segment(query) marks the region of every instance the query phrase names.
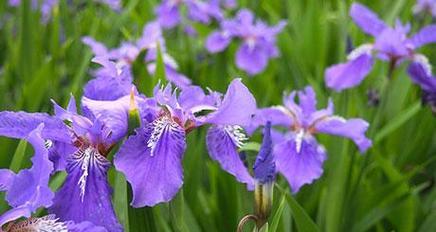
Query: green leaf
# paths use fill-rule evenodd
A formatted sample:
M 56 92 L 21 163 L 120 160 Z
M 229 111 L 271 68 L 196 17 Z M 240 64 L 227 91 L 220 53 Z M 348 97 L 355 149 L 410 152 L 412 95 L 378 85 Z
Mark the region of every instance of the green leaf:
M 164 82 L 166 81 L 165 65 L 161 48 L 160 44 L 158 44 L 157 51 L 156 68 L 155 74 L 156 80 L 160 80 Z
M 394 118 L 390 120 L 388 124 L 386 125 L 381 129 L 379 131 L 375 136 L 374 140 L 374 144 L 378 143 L 403 125 L 405 123 L 417 114 L 421 108 L 421 103 L 416 101 L 413 105 L 408 108 L 404 110 Z
M 129 232 L 129 219 L 128 210 L 129 206 L 127 190 L 127 185 L 126 180 L 123 174 L 119 172 L 116 172 L 113 187 L 114 191 L 113 198 L 114 209 L 117 214 L 117 217 L 122 225 L 123 225 L 124 231 Z
M 253 151 L 258 152 L 260 150 L 260 146 L 261 146 L 259 143 L 255 142 L 247 142 L 249 143 L 245 143 L 239 150 L 240 151 Z
M 318 227 L 315 223 L 306 212 L 290 194 L 279 186 L 280 185 L 276 185 L 276 186 L 279 190 L 285 196 L 293 214 L 295 223 L 297 228 L 299 232 L 318 232 L 320 231 Z
M 128 209 L 128 217 L 129 227 L 130 231 L 157 231 L 155 223 L 154 216 L 153 208 L 148 207 L 136 208 L 129 206 Z M 131 202 L 133 194 L 130 184 L 128 187 L 128 202 Z
M 278 207 L 272 221 L 271 226 L 269 230 L 271 232 L 276 232 L 277 229 L 281 218 L 285 207 L 286 205 L 286 197 L 284 194 L 281 199 Z
M 27 142 L 24 140 L 20 140 L 20 141 L 17 147 L 13 156 L 13 158 L 10 165 L 10 170 L 11 170 L 16 173 L 21 169 L 25 155 L 26 148 L 27 146 Z

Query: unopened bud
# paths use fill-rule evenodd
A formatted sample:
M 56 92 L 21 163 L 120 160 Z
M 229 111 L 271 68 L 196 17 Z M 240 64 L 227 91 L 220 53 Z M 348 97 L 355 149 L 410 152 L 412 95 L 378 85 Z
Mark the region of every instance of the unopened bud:
M 129 108 L 128 127 L 128 131 L 129 135 L 133 134 L 134 133 L 135 129 L 139 127 L 141 123 L 140 113 L 135 100 L 135 91 L 134 87 L 133 87 L 130 93 L 130 103 Z

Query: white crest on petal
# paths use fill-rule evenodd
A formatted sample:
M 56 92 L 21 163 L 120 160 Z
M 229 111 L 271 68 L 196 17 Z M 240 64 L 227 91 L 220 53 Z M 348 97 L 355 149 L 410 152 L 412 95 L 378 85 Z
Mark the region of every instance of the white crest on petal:
M 55 215 L 48 215 L 43 217 L 37 218 L 30 218 L 24 221 L 22 221 L 11 226 L 11 228 L 6 231 L 13 232 L 26 232 L 30 231 L 47 232 L 68 232 L 67 223 L 63 222 L 60 222 L 58 218 L 55 217 Z
M 82 174 L 79 179 L 78 184 L 80 188 L 80 194 L 82 202 L 83 202 L 84 197 L 86 188 L 87 179 L 89 172 L 89 167 L 91 158 L 95 155 L 95 151 L 93 148 L 89 147 L 84 150 L 85 151 L 79 150 L 79 151 L 82 161 L 81 168 Z
M 226 132 L 230 137 L 234 143 L 238 148 L 241 148 L 245 143 L 248 139 L 248 138 L 245 134 L 243 128 L 237 125 L 226 125 L 224 129 Z
M 363 44 L 361 45 L 352 51 L 351 51 L 347 57 L 348 60 L 352 60 L 358 57 L 363 54 L 371 54 L 373 50 L 373 44 Z
M 153 156 L 155 152 L 155 150 L 163 134 L 165 133 L 172 132 L 170 133 L 176 132 L 181 130 L 181 127 L 173 120 L 168 116 L 163 116 L 159 118 L 158 118 L 148 125 L 148 127 L 152 127 L 152 130 L 151 135 L 147 142 L 147 147 L 151 149 L 150 155 Z
M 425 70 L 427 75 L 430 76 L 432 75 L 432 67 L 427 57 L 421 54 L 414 54 L 413 57 L 413 61 L 419 63 L 423 66 Z
M 303 140 L 305 136 L 305 130 L 301 129 L 302 130 L 299 130 L 295 137 L 296 149 L 297 153 L 300 153 L 302 145 Z

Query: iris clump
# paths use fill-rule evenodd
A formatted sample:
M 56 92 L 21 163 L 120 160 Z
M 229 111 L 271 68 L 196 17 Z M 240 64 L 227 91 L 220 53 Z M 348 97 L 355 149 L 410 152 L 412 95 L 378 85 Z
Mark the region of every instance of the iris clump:
M 433 53 L 431 44 L 436 41 L 436 26 L 430 22 L 435 10 L 434 1 L 401 1 L 363 4 L 334 1 L 301 1 L 167 0 L 160 1 L 114 0 L 85 1 L 29 0 L 7 0 L 0 10 L 0 57 L 0 196 L 0 231 L 102 232 L 109 231 L 242 231 L 251 225 L 255 231 L 434 231 L 434 174 L 434 115 L 421 107 L 426 106 L 436 113 L 436 78 L 432 71 Z M 359 86 L 370 75 L 387 77 L 379 81 L 386 87 L 380 92 L 376 82 L 367 89 L 341 91 Z M 349 18 L 369 37 L 369 41 L 353 49 L 352 41 L 368 40 L 351 32 L 347 24 Z M 348 55 L 346 62 L 328 66 L 338 62 L 345 44 Z M 390 25 L 395 17 L 403 18 L 419 15 L 406 25 L 399 19 Z M 367 108 L 366 93 L 373 107 Z M 381 60 L 386 69 L 374 64 Z

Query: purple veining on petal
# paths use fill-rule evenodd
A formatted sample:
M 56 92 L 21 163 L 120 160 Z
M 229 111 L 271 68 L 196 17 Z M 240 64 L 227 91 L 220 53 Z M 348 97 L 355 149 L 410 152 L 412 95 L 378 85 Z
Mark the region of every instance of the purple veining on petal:
M 132 186 L 133 194 L 132 206 L 136 207 L 151 206 L 164 202 L 168 202 L 174 197 L 181 187 L 183 182 L 183 173 L 181 159 L 186 148 L 185 133 L 183 129 L 175 122 L 166 116 L 162 116 L 151 123 L 144 128 L 137 129 L 137 133 L 126 140 L 115 157 L 115 166 L 119 171 L 123 172 L 129 182 Z

